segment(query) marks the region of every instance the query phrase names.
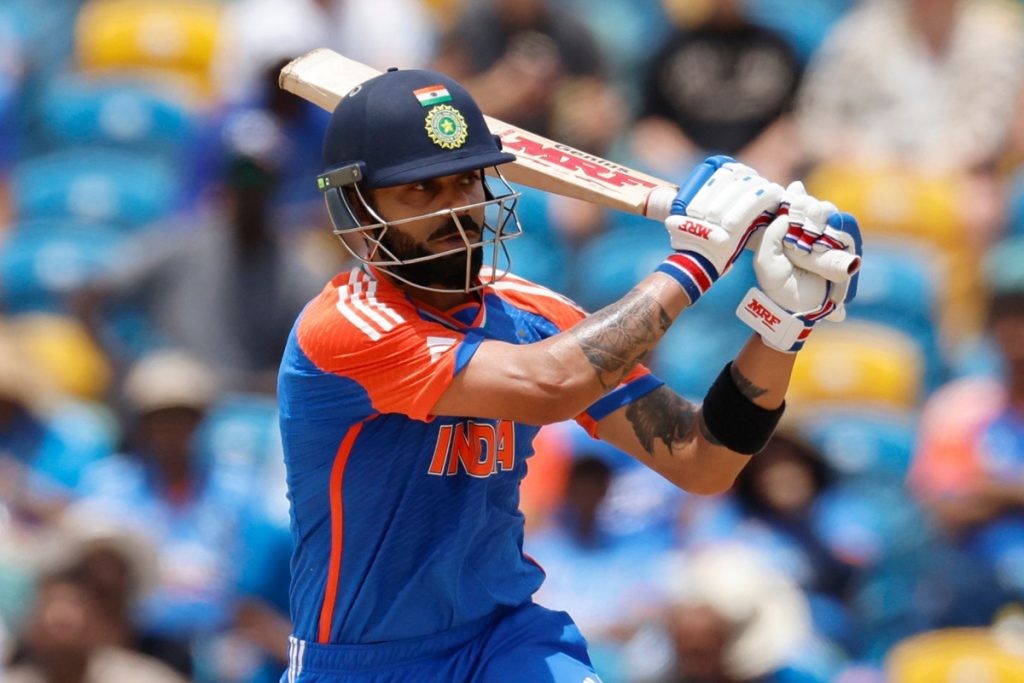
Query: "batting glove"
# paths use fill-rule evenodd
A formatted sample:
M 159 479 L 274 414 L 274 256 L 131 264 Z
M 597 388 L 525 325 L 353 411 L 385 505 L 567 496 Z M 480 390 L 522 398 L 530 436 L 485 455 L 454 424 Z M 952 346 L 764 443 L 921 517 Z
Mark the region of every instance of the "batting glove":
M 788 187 L 780 213 L 763 232 L 755 237 L 754 267 L 759 287 L 750 289 L 736 310 L 738 317 L 760 335 L 767 345 L 780 351 L 793 353 L 800 350 L 818 321 L 827 319 L 839 322 L 845 318 L 845 307 L 856 295 L 862 246 L 859 227 L 853 215 L 839 212 L 832 204 L 808 196 L 801 183 L 795 182 Z M 806 255 L 826 255 L 833 251 L 842 251 L 855 256 L 853 274 L 842 272 L 832 280 L 796 265 L 806 261 Z
M 723 274 L 727 272 L 755 232 L 769 223 L 778 211 L 783 195 L 782 187 L 763 178 L 752 169 L 726 156 L 712 156 L 701 163 L 682 184 L 665 224 L 675 253 L 656 269 L 678 280 L 693 304 Z

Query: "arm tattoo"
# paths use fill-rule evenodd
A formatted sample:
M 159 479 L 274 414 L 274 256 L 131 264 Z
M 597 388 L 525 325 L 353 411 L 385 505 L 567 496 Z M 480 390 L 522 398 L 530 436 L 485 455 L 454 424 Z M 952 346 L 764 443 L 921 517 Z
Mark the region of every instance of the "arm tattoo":
M 703 423 L 698 417 L 695 407 L 667 387 L 663 386 L 629 404 L 625 413 L 640 443 L 648 454 L 654 457 L 656 440 L 662 441 L 671 453 L 674 449 L 675 445 L 684 440 L 693 427 L 695 419 Z
M 758 386 L 741 373 L 734 363 L 730 366 L 730 375 L 742 395 L 752 401 L 766 393 L 769 390 Z
M 671 324 L 672 319 L 654 298 L 642 291 L 633 289 L 619 301 L 605 307 L 572 328 L 571 333 L 596 371 L 601 386 L 607 391 L 617 386 L 625 376 L 658 341 Z

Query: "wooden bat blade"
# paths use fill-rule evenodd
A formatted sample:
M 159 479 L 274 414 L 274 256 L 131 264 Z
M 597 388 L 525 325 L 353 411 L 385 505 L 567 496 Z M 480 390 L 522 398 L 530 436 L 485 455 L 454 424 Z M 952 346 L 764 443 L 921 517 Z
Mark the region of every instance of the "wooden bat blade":
M 665 181 L 548 139 L 491 117 L 485 117 L 490 131 L 501 138 L 503 149 L 516 155 L 518 160 L 501 168 L 503 175 L 512 182 L 630 212 L 658 218 L 664 203 L 664 216 L 678 186 Z M 279 79 L 282 88 L 331 112 L 343 97 L 358 85 L 381 73 L 375 69 L 347 58 L 331 50 L 322 48 L 295 59 L 282 69 Z M 651 192 L 659 188 L 669 188 L 657 197 L 667 197 L 667 202 L 655 202 L 660 210 L 649 212 Z

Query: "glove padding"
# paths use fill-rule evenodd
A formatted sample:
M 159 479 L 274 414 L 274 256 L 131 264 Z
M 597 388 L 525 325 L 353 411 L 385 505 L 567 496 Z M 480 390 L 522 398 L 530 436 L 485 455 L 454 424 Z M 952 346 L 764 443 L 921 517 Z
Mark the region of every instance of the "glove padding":
M 845 305 L 855 298 L 859 272 L 839 282 L 833 282 L 794 264 L 800 254 L 821 253 L 831 250 L 838 250 L 857 255 L 858 269 L 862 252 L 862 244 L 858 225 L 853 215 L 838 212 L 834 205 L 807 195 L 802 183 L 794 182 L 787 188 L 782 211 L 752 243 L 755 247 L 754 267 L 759 287 L 750 290 L 737 308 L 737 316 L 761 335 L 767 345 L 785 352 L 795 352 L 801 349 L 817 321 L 827 319 L 839 322 L 845 318 Z
M 707 159 L 695 169 L 681 186 L 665 224 L 674 252 L 657 270 L 670 275 L 679 281 L 694 304 L 722 274 L 728 271 L 755 232 L 768 224 L 777 213 L 783 197 L 783 188 L 761 177 L 752 169 L 726 156 L 714 156 Z

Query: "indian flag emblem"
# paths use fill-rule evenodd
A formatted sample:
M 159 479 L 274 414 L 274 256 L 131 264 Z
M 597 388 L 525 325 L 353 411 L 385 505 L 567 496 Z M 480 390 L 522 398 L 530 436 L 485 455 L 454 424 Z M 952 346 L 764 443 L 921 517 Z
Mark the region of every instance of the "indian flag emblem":
M 435 85 L 415 90 L 414 94 L 420 102 L 421 106 L 425 107 L 450 101 L 452 99 L 448 90 L 442 85 Z
M 456 109 L 450 105 L 440 105 L 432 108 L 426 116 L 425 127 L 429 137 L 436 144 L 445 149 L 455 149 L 460 147 L 466 142 L 468 135 L 468 127 L 463 115 Z

